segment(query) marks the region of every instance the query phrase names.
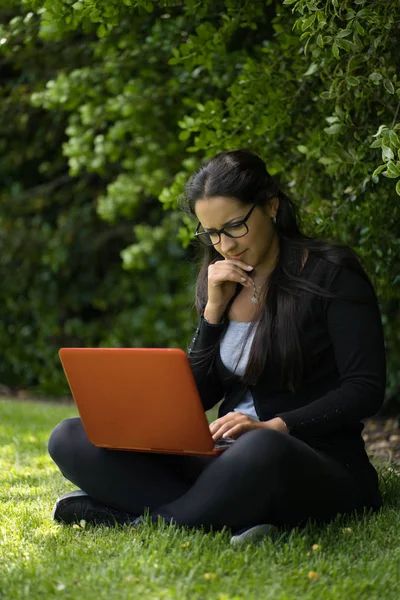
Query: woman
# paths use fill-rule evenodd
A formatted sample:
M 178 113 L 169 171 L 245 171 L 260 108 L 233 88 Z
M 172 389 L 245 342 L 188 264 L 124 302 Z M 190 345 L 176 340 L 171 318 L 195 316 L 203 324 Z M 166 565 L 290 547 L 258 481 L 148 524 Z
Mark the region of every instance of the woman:
M 269 176 L 264 161 L 249 151 L 220 152 L 193 175 L 186 187 L 187 208 L 199 221 L 195 234 L 205 251 L 196 286 L 196 304 L 200 322 L 187 352 L 205 411 L 223 399 L 217 419 L 209 426 L 214 440 L 226 437 L 236 440 L 220 457 L 173 456 L 112 451 L 94 447 L 88 441 L 79 419 L 70 419 L 56 426 L 49 443 L 49 452 L 65 476 L 81 489 L 59 498 L 54 509 L 54 519 L 68 523 L 81 519 L 98 523 L 130 522 L 136 525 L 147 508 L 153 521 L 160 518 L 181 525 L 219 529 L 225 526 L 233 531 L 233 543 L 253 538 L 279 527 L 301 526 L 309 517 L 323 523 L 339 513 L 379 509 L 381 502 L 377 475 L 364 450 L 361 420 L 374 414 L 383 403 L 385 384 L 385 359 L 381 320 L 374 291 L 355 254 L 349 248 L 328 244 L 305 236 L 299 229 L 294 205 Z

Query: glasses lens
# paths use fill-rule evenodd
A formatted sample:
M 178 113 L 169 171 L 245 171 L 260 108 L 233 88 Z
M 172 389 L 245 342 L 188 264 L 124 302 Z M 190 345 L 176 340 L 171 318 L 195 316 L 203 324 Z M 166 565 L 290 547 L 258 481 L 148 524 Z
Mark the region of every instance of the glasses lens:
M 211 246 L 217 244 L 219 241 L 219 234 L 213 233 L 215 234 L 210 234 L 207 232 L 202 231 L 204 232 L 198 232 L 197 236 L 196 236 L 199 241 L 205 245 L 209 245 Z
M 236 224 L 230 225 L 224 228 L 224 231 L 232 237 L 241 237 L 246 234 L 248 230 L 246 224 L 244 223 L 240 223 Z

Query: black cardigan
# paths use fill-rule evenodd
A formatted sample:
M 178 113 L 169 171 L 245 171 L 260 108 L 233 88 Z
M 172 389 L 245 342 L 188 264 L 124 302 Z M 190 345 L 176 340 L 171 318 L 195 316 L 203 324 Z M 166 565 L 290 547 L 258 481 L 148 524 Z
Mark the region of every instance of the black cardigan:
M 304 363 L 304 375 L 302 385 L 294 393 L 279 383 L 279 357 L 273 355 L 256 384 L 250 387 L 256 411 L 262 422 L 280 416 L 289 428 L 290 433 L 315 448 L 326 452 L 350 468 L 369 477 L 372 468 L 368 460 L 361 435 L 363 424 L 359 421 L 376 413 L 383 403 L 386 373 L 385 354 L 381 319 L 374 291 L 368 280 L 355 270 L 333 264 L 310 252 L 302 274 L 313 282 L 340 296 L 369 298 L 371 302 L 363 303 L 349 300 L 325 298 L 304 292 L 298 299 L 300 338 Z M 197 351 L 206 349 L 217 343 L 228 325 L 227 318 L 220 324 L 209 324 L 201 317 L 188 351 L 188 356 L 204 408 L 208 410 L 224 398 L 219 410 L 220 417 L 234 408 L 246 392 L 246 387 L 240 382 L 240 378 L 226 369 L 218 351 L 209 373 L 209 365 L 199 364 Z

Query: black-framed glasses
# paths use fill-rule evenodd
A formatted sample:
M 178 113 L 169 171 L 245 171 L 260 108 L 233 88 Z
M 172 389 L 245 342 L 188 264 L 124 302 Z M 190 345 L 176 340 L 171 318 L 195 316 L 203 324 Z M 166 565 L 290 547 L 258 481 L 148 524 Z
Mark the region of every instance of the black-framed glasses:
M 241 220 L 228 225 L 220 230 L 211 230 L 205 231 L 199 222 L 194 235 L 199 241 L 205 245 L 210 246 L 216 245 L 220 242 L 222 233 L 231 238 L 239 238 L 244 236 L 249 232 L 247 222 L 256 206 L 254 204 L 247 215 Z

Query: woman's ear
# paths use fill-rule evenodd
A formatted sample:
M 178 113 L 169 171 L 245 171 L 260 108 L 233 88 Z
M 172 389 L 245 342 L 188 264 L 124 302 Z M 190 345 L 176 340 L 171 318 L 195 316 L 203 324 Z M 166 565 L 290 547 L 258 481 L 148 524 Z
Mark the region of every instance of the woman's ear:
M 277 197 L 275 197 L 270 200 L 268 205 L 269 209 L 269 213 L 271 217 L 276 217 L 278 211 L 279 205 L 279 198 Z

